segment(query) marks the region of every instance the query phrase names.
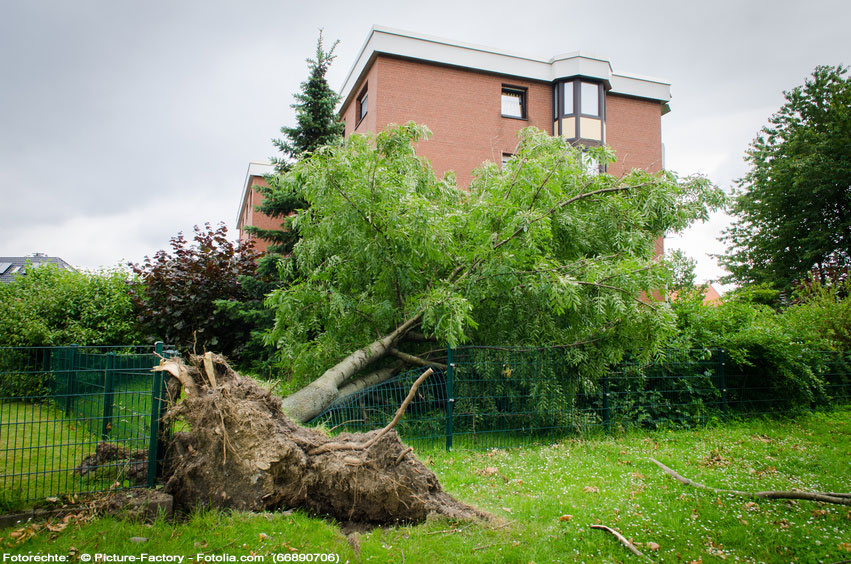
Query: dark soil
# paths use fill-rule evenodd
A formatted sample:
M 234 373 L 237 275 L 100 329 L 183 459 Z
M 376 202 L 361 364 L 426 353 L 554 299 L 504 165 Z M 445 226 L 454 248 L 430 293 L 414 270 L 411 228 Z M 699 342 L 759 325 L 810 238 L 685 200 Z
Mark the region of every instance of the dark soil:
M 173 494 L 176 508 L 188 508 L 200 505 L 256 511 L 298 508 L 339 521 L 376 524 L 415 523 L 435 514 L 457 519 L 487 518 L 485 514 L 456 500 L 443 491 L 435 475 L 417 459 L 391 429 L 371 444 L 378 431 L 362 434 L 342 434 L 332 438 L 318 431 L 296 425 L 283 414 L 280 399 L 251 379 L 242 377 L 230 369 L 222 357 L 209 354 L 191 358 L 190 366 L 170 359 L 162 368 L 179 379 L 185 390 L 184 398 L 170 407 L 166 419 L 170 421 L 184 421 L 189 430 L 175 434 L 168 455 L 166 492 Z
M 112 443 L 102 442 L 97 445 L 95 453 L 85 457 L 75 469 L 74 472 L 82 476 L 90 472 L 94 472 L 109 466 L 120 468 L 122 475 L 135 484 L 144 484 L 147 479 L 147 451 L 142 449 L 132 450 L 126 447 Z

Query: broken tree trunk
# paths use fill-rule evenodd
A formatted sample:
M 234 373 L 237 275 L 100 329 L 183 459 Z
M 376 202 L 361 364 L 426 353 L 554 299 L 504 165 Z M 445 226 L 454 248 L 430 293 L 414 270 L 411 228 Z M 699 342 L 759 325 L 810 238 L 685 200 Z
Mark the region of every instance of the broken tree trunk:
M 430 513 L 461 519 L 485 517 L 483 513 L 454 499 L 443 491 L 435 475 L 411 454 L 411 450 L 400 442 L 391 424 L 381 430 L 362 434 L 341 434 L 332 438 L 312 429 L 300 427 L 283 414 L 281 399 L 248 378 L 243 378 L 230 369 L 222 357 L 208 353 L 203 357 L 193 357 L 189 367 L 178 360 L 167 360 L 159 369 L 167 371 L 183 382 L 188 392 L 182 401 L 170 407 L 166 419 L 185 421 L 189 431 L 175 433 L 169 457 L 166 491 L 172 494 L 178 507 L 208 505 L 246 510 L 272 510 L 280 508 L 299 508 L 338 520 L 380 524 L 423 521 Z M 401 417 L 401 408 L 393 423 Z
M 418 314 L 406 321 L 392 332 L 350 355 L 305 387 L 284 399 L 282 406 L 285 413 L 293 420 L 299 423 L 304 423 L 310 420 L 331 404 L 338 396 L 341 385 L 370 364 L 388 354 L 395 344 L 400 339 L 420 322 L 422 316 Z

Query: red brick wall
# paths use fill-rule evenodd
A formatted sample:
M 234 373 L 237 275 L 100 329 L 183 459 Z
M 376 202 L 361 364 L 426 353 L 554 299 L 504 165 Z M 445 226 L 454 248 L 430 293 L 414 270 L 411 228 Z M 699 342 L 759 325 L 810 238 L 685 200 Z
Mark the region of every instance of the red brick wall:
M 513 153 L 516 146 L 516 135 L 519 130 L 533 125 L 552 135 L 552 84 L 526 80 L 411 60 L 378 55 L 365 78 L 369 88 L 370 109 L 367 116 L 355 130 L 356 100 L 362 91 L 364 81 L 355 88 L 356 94 L 342 113 L 346 122 L 346 135 L 356 132 L 377 131 L 392 123 L 412 121 L 427 125 L 433 133 L 432 138 L 417 147 L 418 154 L 429 158 L 438 176 L 449 170 L 456 171 L 459 186 L 469 186 L 473 170 L 486 160 L 500 162 L 503 153 Z M 608 173 L 619 175 L 634 168 L 655 172 L 662 169 L 661 124 L 661 102 L 609 94 L 606 101 L 606 143 L 615 150 L 618 161 L 609 167 Z M 527 120 L 520 120 L 501 117 L 501 88 L 503 84 L 527 88 Z M 663 254 L 663 239 L 656 241 L 657 254 Z
M 280 229 L 281 224 L 280 220 L 271 218 L 261 213 L 257 212 L 254 208 L 262 202 L 264 197 L 253 188 L 257 186 L 268 186 L 265 178 L 261 176 L 251 176 L 249 180 L 249 197 L 245 199 L 241 217 L 243 226 L 256 226 L 262 229 Z M 262 239 L 255 239 L 255 249 L 261 252 L 265 252 L 268 246 L 267 242 Z M 245 231 L 240 229 L 240 242 L 254 237 Z
M 618 177 L 630 170 L 638 168 L 651 172 L 662 171 L 661 110 L 661 102 L 608 94 L 606 101 L 606 143 L 615 150 L 617 162 L 609 166 L 607 172 Z M 655 256 L 664 255 L 664 238 L 658 238 L 655 243 Z
M 379 130 L 377 126 L 377 114 L 378 110 L 376 97 L 379 89 L 378 66 L 374 64 L 368 72 L 364 80 L 357 84 L 351 101 L 347 107 L 343 108 L 341 114 L 345 122 L 345 135 L 347 136 L 353 133 L 358 133 L 375 132 Z M 368 94 L 368 113 L 359 123 L 357 119 L 358 105 L 358 99 L 366 87 Z
M 616 151 L 617 162 L 608 168 L 609 173 L 618 176 L 627 171 L 637 168 L 656 173 L 662 169 L 661 112 L 661 103 L 657 101 L 639 99 L 609 94 L 606 101 L 606 143 Z
M 456 171 L 460 187 L 468 185 L 472 178 L 472 171 L 486 160 L 501 162 L 502 153 L 513 153 L 517 142 L 516 134 L 522 128 L 534 125 L 552 134 L 552 88 L 549 84 L 384 56 L 378 56 L 368 76 L 371 105 L 370 112 L 375 114 L 375 123 L 362 124 L 357 131 L 382 129 L 389 124 L 413 121 L 426 125 L 433 133 L 431 139 L 417 146 L 418 153 L 430 160 L 438 176 L 449 170 Z M 527 88 L 527 119 L 522 120 L 501 117 L 501 89 L 503 84 Z M 356 103 L 354 99 L 344 111 L 347 134 L 351 132 Z

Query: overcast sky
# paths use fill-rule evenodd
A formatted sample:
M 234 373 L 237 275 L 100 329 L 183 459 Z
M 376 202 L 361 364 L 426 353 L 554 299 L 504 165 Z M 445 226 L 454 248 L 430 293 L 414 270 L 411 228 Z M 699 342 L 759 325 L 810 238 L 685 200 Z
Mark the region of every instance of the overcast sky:
M 109 267 L 128 261 L 136 262 L 164 247 L 178 231 L 191 232 L 193 225 L 223 221 L 234 231 L 247 164 L 275 154 L 270 139 L 278 136 L 281 125 L 293 125 L 292 95 L 307 75 L 305 59 L 313 54 L 319 27 L 329 40 L 341 40 L 328 79 L 338 90 L 373 24 L 383 25 L 543 58 L 580 49 L 610 58 L 615 71 L 660 77 L 672 82 L 672 112 L 662 119 L 667 168 L 683 174 L 704 173 L 725 190 L 746 171 L 742 156 L 757 131 L 783 103 L 782 92 L 802 83 L 817 64 L 851 64 L 850 0 L 689 2 L 685 1 L 463 1 L 244 1 L 1 0 L 0 13 L 0 257 L 44 252 L 85 268 Z M 728 219 L 722 215 L 667 242 L 668 248 L 681 247 L 698 261 L 698 279 L 715 279 L 722 273 L 707 255 L 724 251 L 716 238 Z

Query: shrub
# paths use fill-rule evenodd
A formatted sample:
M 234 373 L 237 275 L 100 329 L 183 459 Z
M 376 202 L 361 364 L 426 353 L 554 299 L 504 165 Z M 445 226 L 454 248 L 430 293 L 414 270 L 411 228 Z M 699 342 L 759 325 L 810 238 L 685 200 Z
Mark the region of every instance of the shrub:
M 134 343 L 140 339 L 141 335 L 133 315 L 133 308 L 128 289 L 126 273 L 117 270 L 98 273 L 91 273 L 59 269 L 53 265 L 45 265 L 38 268 L 27 269 L 27 275 L 15 277 L 9 284 L 0 284 L 0 346 L 45 346 L 75 344 L 100 345 L 112 345 Z
M 175 345 L 183 352 L 210 350 L 237 358 L 244 344 L 249 341 L 253 327 L 252 320 L 220 313 L 224 309 L 215 303 L 221 300 L 245 301 L 251 297 L 241 281 L 242 277 L 252 277 L 256 271 L 256 254 L 251 243 L 233 243 L 227 239 L 227 228 L 222 223 L 214 230 L 208 222 L 203 230 L 196 225 L 193 241 L 188 241 L 181 232 L 170 240 L 171 252 L 160 250 L 152 258 L 147 256 L 142 264 L 130 264 L 138 279 L 132 290 L 138 320 L 149 335 Z
M 719 306 L 705 306 L 699 292 L 682 294 L 672 305 L 678 320 L 678 334 L 672 345 L 677 348 L 712 349 L 717 348 L 724 349 L 728 362 L 726 385 L 729 401 L 748 404 L 752 407 L 785 407 L 791 405 L 809 404 L 824 398 L 824 382 L 822 376 L 824 355 L 820 351 L 830 350 L 830 342 L 823 333 L 804 322 L 795 306 L 779 311 L 766 304 L 771 298 L 763 291 L 737 293 L 727 298 Z M 778 403 L 766 404 L 766 399 L 786 398 L 784 406 Z
M 90 273 L 59 269 L 53 264 L 27 269 L 27 275 L 15 277 L 9 284 L 0 284 L 0 347 L 33 347 L 75 344 L 98 345 L 115 345 L 135 343 L 141 339 L 141 334 L 135 322 L 127 282 L 127 274 L 117 270 L 99 273 Z M 0 396 L 38 396 L 48 392 L 52 377 L 46 364 L 49 357 L 43 350 L 7 349 L 0 353 Z

